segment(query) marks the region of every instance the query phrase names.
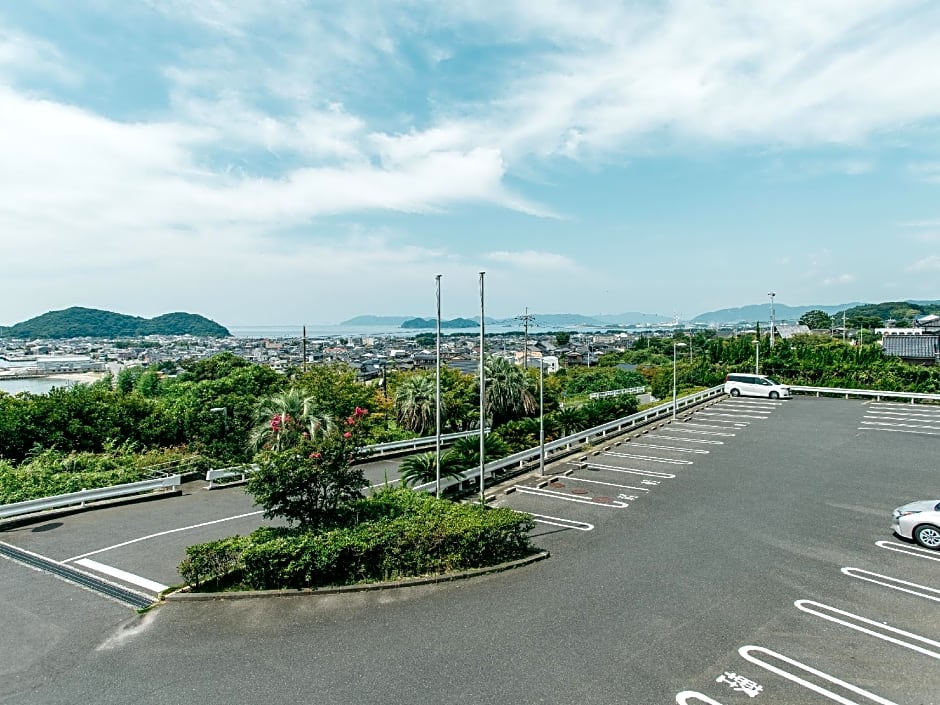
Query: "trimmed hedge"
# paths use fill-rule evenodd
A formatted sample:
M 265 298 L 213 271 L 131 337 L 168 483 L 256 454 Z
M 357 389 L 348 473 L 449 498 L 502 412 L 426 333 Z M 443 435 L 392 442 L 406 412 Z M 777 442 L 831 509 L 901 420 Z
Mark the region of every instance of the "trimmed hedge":
M 506 509 L 488 509 L 478 505 L 460 504 L 403 488 L 384 490 L 349 506 L 349 524 L 317 531 L 302 528 L 262 527 L 246 537 L 238 537 L 187 547 L 187 557 L 178 568 L 181 576 L 194 588 L 207 591 L 228 589 L 245 590 L 311 588 L 398 579 L 489 566 L 520 558 L 535 552 L 528 535 L 534 524 L 531 517 Z

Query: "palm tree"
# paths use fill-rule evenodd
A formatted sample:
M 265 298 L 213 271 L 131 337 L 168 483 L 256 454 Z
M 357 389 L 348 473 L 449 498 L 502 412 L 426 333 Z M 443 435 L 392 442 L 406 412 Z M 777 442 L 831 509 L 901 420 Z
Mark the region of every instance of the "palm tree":
M 496 427 L 507 421 L 535 413 L 537 406 L 536 400 L 528 388 L 523 370 L 505 358 L 492 356 L 485 360 L 485 403 L 487 415 L 492 419 L 492 426 Z
M 552 416 L 553 420 L 560 426 L 561 430 L 562 436 L 567 436 L 583 429 L 586 427 L 585 415 L 580 408 L 570 407 L 566 407 L 553 412 Z
M 446 463 L 448 467 L 458 468 L 457 472 L 479 466 L 479 437 L 471 436 L 458 439 L 442 458 L 442 465 Z M 503 440 L 493 435 L 486 435 L 484 441 L 484 459 L 489 461 L 499 459 L 508 454 L 510 448 Z
M 305 396 L 298 388 L 292 388 L 286 392 L 273 395 L 261 401 L 255 412 L 255 426 L 248 437 L 254 450 L 266 446 L 278 451 L 290 446 L 304 436 L 312 438 L 328 433 L 333 427 L 332 417 L 317 408 L 312 397 Z
M 403 460 L 399 467 L 402 485 L 409 487 L 435 481 L 437 477 L 436 452 L 428 452 L 409 456 Z M 440 474 L 442 479 L 451 477 L 455 478 L 460 476 L 462 470 L 448 462 L 446 455 L 441 457 L 441 465 Z
M 435 425 L 435 413 L 436 381 L 428 374 L 414 374 L 406 377 L 400 382 L 396 391 L 395 400 L 398 423 L 404 428 L 420 435 L 427 435 Z

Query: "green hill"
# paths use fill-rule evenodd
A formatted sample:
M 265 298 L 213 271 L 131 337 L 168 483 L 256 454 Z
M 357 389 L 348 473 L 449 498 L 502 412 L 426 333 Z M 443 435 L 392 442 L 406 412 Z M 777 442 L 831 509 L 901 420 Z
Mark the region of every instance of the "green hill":
M 929 314 L 940 314 L 940 301 L 925 301 L 917 302 L 906 301 L 902 302 L 886 302 L 875 304 L 865 304 L 852 307 L 844 310 L 846 321 L 865 321 L 869 320 L 874 324 L 877 318 L 877 325 L 883 325 L 883 322 L 889 319 L 893 319 L 899 323 L 910 324 L 912 320 Z M 834 325 L 841 325 L 843 314 L 842 310 L 833 314 Z
M 38 338 L 55 339 L 79 337 L 117 338 L 153 335 L 191 335 L 203 337 L 227 337 L 231 334 L 226 328 L 200 315 L 180 312 L 170 313 L 150 319 L 95 309 L 73 307 L 67 309 L 49 312 L 9 327 L 0 327 L 0 336 L 19 338 Z

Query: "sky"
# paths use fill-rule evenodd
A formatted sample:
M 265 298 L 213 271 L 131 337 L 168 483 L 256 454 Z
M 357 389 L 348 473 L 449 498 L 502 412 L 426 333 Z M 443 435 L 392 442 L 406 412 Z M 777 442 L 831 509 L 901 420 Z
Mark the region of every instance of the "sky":
M 332 324 L 360 314 L 434 316 L 436 275 L 441 275 L 441 317 L 475 316 L 480 310 L 479 273 L 484 271 L 486 316 L 503 317 L 532 313 L 614 314 L 633 310 L 689 319 L 709 310 L 775 301 L 793 306 L 940 298 L 940 4 L 932 0 L 636 0 L 525 0 L 428 2 L 381 0 L 34 0 L 0 3 L 0 326 L 55 310 L 80 305 L 148 317 L 174 311 L 200 313 L 225 325 Z

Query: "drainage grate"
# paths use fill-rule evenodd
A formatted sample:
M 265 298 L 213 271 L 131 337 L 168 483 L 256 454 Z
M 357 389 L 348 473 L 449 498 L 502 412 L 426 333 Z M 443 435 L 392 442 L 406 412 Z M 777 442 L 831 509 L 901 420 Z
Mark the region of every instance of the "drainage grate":
M 0 541 L 0 555 L 23 564 L 49 573 L 68 581 L 121 602 L 137 609 L 149 607 L 154 603 L 154 599 L 144 595 L 106 581 L 63 564 L 15 547 Z

